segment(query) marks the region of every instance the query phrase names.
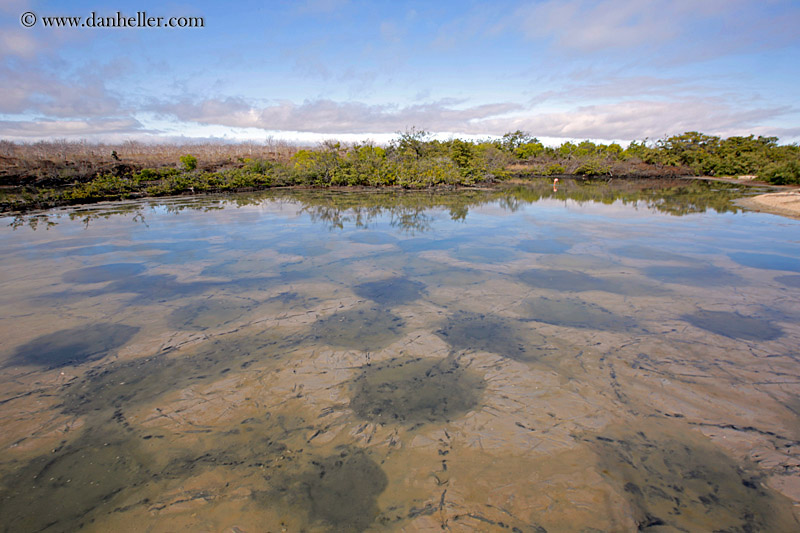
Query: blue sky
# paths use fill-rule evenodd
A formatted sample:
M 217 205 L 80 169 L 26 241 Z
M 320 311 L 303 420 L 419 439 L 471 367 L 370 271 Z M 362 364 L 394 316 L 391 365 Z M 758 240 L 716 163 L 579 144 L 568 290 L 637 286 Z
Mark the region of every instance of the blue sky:
M 218 139 L 262 141 L 268 137 L 311 142 L 329 138 L 384 141 L 413 126 L 447 137 L 482 138 L 520 129 L 552 143 L 572 139 L 631 141 L 697 130 L 713 135 L 776 135 L 783 144 L 800 140 L 800 1 L 736 0 L 551 0 L 531 2 L 432 2 L 313 0 L 290 2 L 117 2 L 0 0 L 0 138 L 24 141 L 55 138 L 86 139 L 90 141 Z M 98 17 L 124 16 L 203 17 L 204 28 L 44 28 L 44 16 L 88 17 L 94 11 Z M 20 16 L 29 11 L 38 17 L 32 28 L 23 27 Z

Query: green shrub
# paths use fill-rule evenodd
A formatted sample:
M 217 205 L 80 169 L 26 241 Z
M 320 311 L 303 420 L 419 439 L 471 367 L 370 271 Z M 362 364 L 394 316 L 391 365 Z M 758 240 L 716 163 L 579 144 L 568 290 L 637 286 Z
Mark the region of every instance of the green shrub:
M 759 175 L 759 177 L 770 183 L 778 185 L 795 184 L 800 184 L 800 162 L 796 161 L 787 161 L 782 163 L 773 163 L 767 166 Z
M 546 175 L 552 175 L 565 174 L 566 170 L 564 166 L 560 164 L 554 163 L 549 165 L 544 169 L 543 174 Z
M 605 162 L 597 160 L 590 160 L 583 163 L 575 170 L 575 174 L 586 176 L 594 176 L 607 175 L 611 173 L 610 167 Z
M 186 171 L 191 171 L 197 168 L 197 158 L 189 154 L 186 155 L 180 157 L 181 164 L 182 163 Z

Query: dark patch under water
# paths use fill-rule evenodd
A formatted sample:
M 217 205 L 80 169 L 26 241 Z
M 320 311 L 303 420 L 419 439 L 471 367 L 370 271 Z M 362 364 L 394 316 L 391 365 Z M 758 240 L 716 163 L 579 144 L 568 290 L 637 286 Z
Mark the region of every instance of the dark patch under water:
M 203 276 L 226 278 L 237 280 L 243 276 L 265 276 L 263 275 L 276 276 L 279 274 L 279 269 L 273 265 L 264 261 L 255 259 L 245 259 L 241 260 L 232 260 L 207 266 L 199 273 Z
M 370 299 L 382 305 L 388 306 L 401 305 L 412 302 L 420 298 L 423 290 L 425 286 L 421 282 L 410 280 L 404 277 L 395 277 L 381 280 L 363 283 L 355 286 L 353 289 L 356 294 L 361 297 Z
M 540 351 L 522 336 L 519 326 L 509 319 L 468 312 L 459 312 L 452 315 L 448 319 L 436 333 L 452 347 L 458 350 L 479 350 L 494 353 L 512 359 L 525 362 L 532 362 L 538 360 Z
M 476 270 L 448 265 L 418 257 L 413 257 L 405 261 L 404 270 L 409 276 L 416 278 L 422 278 L 427 284 L 435 286 L 457 286 L 462 287 L 467 285 L 480 283 L 486 281 L 486 273 Z
M 746 252 L 737 252 L 729 254 L 730 258 L 737 263 L 746 266 L 759 269 L 788 271 L 795 272 L 800 272 L 800 259 L 793 257 L 783 255 L 762 253 Z
M 136 294 L 138 299 L 161 302 L 182 297 L 198 296 L 212 290 L 229 290 L 233 292 L 244 292 L 270 287 L 281 281 L 279 276 L 239 277 L 233 276 L 232 281 L 179 281 L 176 275 L 169 274 L 143 274 L 116 280 L 99 289 L 87 291 L 71 291 L 47 295 L 48 298 L 63 299 L 71 299 L 101 296 L 108 294 Z
M 353 382 L 350 408 L 360 417 L 371 421 L 385 423 L 415 423 L 446 422 L 464 414 L 477 406 L 485 385 L 484 379 L 477 373 L 462 366 L 457 359 L 417 358 L 402 357 L 363 366 L 360 373 Z
M 86 284 L 112 281 L 127 278 L 141 273 L 145 271 L 146 267 L 140 263 L 115 263 L 104 265 L 84 268 L 73 270 L 66 272 L 62 275 L 62 280 L 66 283 L 73 283 Z
M 642 269 L 645 275 L 660 282 L 703 287 L 712 286 L 716 287 L 723 286 L 740 284 L 742 279 L 726 270 L 712 265 L 706 266 L 653 266 Z
M 619 256 L 635 259 L 640 259 L 656 261 L 694 262 L 696 260 L 690 257 L 650 247 L 639 245 L 629 245 L 620 247 L 611 250 L 611 252 Z
M 156 275 L 139 275 L 112 282 L 104 288 L 87 294 L 89 296 L 95 296 L 110 293 L 133 293 L 144 299 L 162 300 L 179 297 L 199 294 L 220 285 L 219 283 L 201 281 L 187 282 L 178 281 L 176 276 L 169 274 L 160 274 Z
M 468 262 L 492 264 L 515 260 L 515 253 L 510 248 L 496 247 L 463 246 L 458 248 L 454 251 L 450 252 L 453 257 L 459 260 Z
M 49 368 L 54 368 L 70 365 L 76 365 L 91 361 L 98 360 L 124 345 L 138 332 L 140 328 L 123 324 L 103 323 L 62 330 L 38 337 L 19 347 L 15 350 L 9 362 L 13 365 L 31 365 Z
M 184 388 L 196 383 L 213 381 L 229 371 L 243 369 L 255 363 L 277 362 L 300 342 L 296 338 L 266 331 L 257 335 L 243 336 L 226 336 L 204 342 L 194 350 L 178 357 L 170 357 L 164 354 L 113 363 L 89 370 L 84 377 L 71 383 L 64 388 L 63 395 L 62 411 L 69 414 L 82 414 L 138 405 L 152 401 L 167 393 Z
M 323 255 L 330 251 L 325 245 L 312 242 L 307 243 L 301 243 L 283 246 L 277 248 L 277 251 L 283 254 L 301 256 L 304 258 L 315 257 Z
M 563 253 L 570 249 L 572 245 L 560 240 L 548 238 L 541 239 L 533 239 L 523 240 L 518 243 L 516 247 L 520 250 L 525 252 L 541 254 L 558 254 Z
M 542 297 L 526 301 L 527 314 L 531 319 L 549 324 L 569 327 L 611 331 L 626 331 L 636 326 L 635 321 L 629 318 L 617 315 L 598 305 L 577 299 L 553 299 Z
M 663 293 L 662 289 L 632 280 L 622 280 L 593 276 L 582 271 L 570 270 L 536 268 L 519 273 L 519 279 L 530 286 L 562 292 L 577 292 L 600 291 L 631 296 L 648 296 Z
M 387 476 L 378 464 L 370 458 L 364 450 L 350 446 L 342 446 L 332 455 L 312 460 L 306 470 L 296 478 L 293 487 L 294 504 L 307 511 L 311 522 L 321 522 L 332 531 L 343 532 L 361 532 L 372 524 L 380 512 L 377 503 L 378 498 L 388 485 Z
M 796 288 L 800 288 L 800 275 L 786 275 L 784 276 L 780 276 L 775 278 L 775 280 L 784 285 L 790 287 Z
M 629 427 L 608 428 L 601 434 L 584 438 L 596 451 L 603 474 L 627 497 L 640 531 L 727 531 L 734 532 L 798 531 L 800 527 L 793 515 L 790 501 L 763 486 L 757 474 L 746 471 L 707 440 L 685 428 L 661 421 Z
M 605 291 L 608 284 L 605 280 L 579 271 L 574 271 L 551 269 L 532 269 L 519 274 L 520 279 L 527 284 L 537 288 L 543 288 L 561 291 L 568 291 L 579 292 L 599 290 L 600 291 Z
M 4 477 L 0 490 L 0 531 L 77 531 L 104 515 L 112 514 L 132 504 L 151 508 L 152 513 L 177 502 L 169 495 L 163 502 L 158 499 L 165 480 L 174 485 L 208 470 L 237 470 L 243 477 L 255 470 L 274 473 L 277 469 L 297 463 L 300 455 L 297 450 L 288 449 L 282 440 L 308 432 L 310 426 L 301 418 L 266 412 L 260 417 L 247 419 L 224 431 L 219 431 L 200 443 L 189 447 L 180 446 L 180 441 L 171 441 L 169 451 L 164 454 L 164 439 L 171 437 L 157 429 L 136 428 L 127 421 L 123 408 L 91 413 L 86 428 L 70 442 L 63 442 L 58 447 L 19 465 Z M 245 440 L 240 436 L 244 431 L 254 436 Z M 153 483 L 159 483 L 157 490 L 152 488 Z M 187 501 L 193 497 L 187 492 Z
M 397 244 L 404 252 L 412 253 L 435 250 L 443 250 L 455 248 L 465 241 L 461 238 L 448 238 L 434 239 L 421 237 L 399 240 Z
M 680 318 L 699 328 L 721 335 L 736 339 L 757 340 L 763 341 L 776 339 L 783 334 L 782 330 L 765 320 L 743 316 L 737 313 L 720 311 L 701 310 L 693 314 L 684 315 Z
M 358 308 L 338 312 L 320 319 L 311 327 L 313 336 L 326 344 L 333 346 L 366 351 L 378 350 L 385 347 L 395 340 L 402 332 L 404 324 L 401 318 L 384 309 L 368 308 Z
M 0 490 L 0 510 L 3 531 L 75 531 L 81 529 L 85 516 L 94 511 L 112 512 L 109 501 L 119 493 L 147 482 L 150 478 L 147 465 L 150 461 L 148 457 L 142 454 L 137 441 L 116 424 L 111 423 L 84 432 L 75 442 L 33 459 L 3 479 L 3 486 Z
M 207 299 L 193 302 L 176 309 L 167 316 L 167 324 L 176 329 L 193 330 L 203 330 L 218 327 L 234 322 L 251 310 L 240 302 L 215 299 Z

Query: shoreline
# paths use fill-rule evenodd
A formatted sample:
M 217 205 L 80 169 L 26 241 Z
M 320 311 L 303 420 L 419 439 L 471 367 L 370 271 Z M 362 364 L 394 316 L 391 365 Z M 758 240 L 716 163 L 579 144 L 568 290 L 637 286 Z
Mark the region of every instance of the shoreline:
M 173 198 L 222 195 L 273 190 L 299 190 L 362 191 L 366 190 L 403 192 L 418 191 L 437 192 L 459 190 L 476 190 L 489 191 L 502 189 L 504 185 L 523 185 L 538 181 L 549 182 L 554 176 L 516 176 L 502 180 L 481 182 L 472 184 L 439 184 L 431 186 L 410 188 L 397 185 L 370 186 L 366 185 L 333 185 L 323 186 L 307 184 L 248 186 L 195 191 L 177 190 L 171 193 L 148 194 L 148 190 L 143 190 L 106 194 L 98 197 L 74 198 L 69 200 L 50 198 L 37 199 L 22 205 L 16 205 L 0 200 L 0 216 L 26 216 L 56 208 L 85 207 L 101 204 L 120 204 L 130 201 L 137 201 L 160 198 Z M 753 180 L 743 180 L 726 177 L 702 176 L 639 176 L 635 175 L 592 177 L 565 174 L 556 176 L 562 179 L 562 186 L 570 182 L 603 181 L 610 182 L 614 180 L 648 182 L 661 180 L 709 182 L 719 182 L 776 191 L 732 200 L 732 204 L 743 209 L 800 219 L 800 188 L 792 186 L 780 186 Z
M 795 219 L 800 219 L 800 191 L 788 191 L 768 193 L 756 196 L 737 200 L 736 204 L 746 209 L 753 211 L 777 215 Z

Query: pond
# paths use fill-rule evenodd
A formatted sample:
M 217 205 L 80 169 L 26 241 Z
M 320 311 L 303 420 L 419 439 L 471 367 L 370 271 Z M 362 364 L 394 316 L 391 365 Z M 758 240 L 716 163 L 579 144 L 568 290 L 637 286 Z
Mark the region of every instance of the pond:
M 186 197 L 67 208 L 0 219 L 0 447 L 0 527 L 4 531 L 418 531 L 794 531 L 800 527 L 800 221 L 738 209 L 735 199 L 754 192 L 725 184 L 694 181 L 567 181 L 555 191 L 550 181 L 491 189 L 439 192 L 283 190 L 223 197 Z

